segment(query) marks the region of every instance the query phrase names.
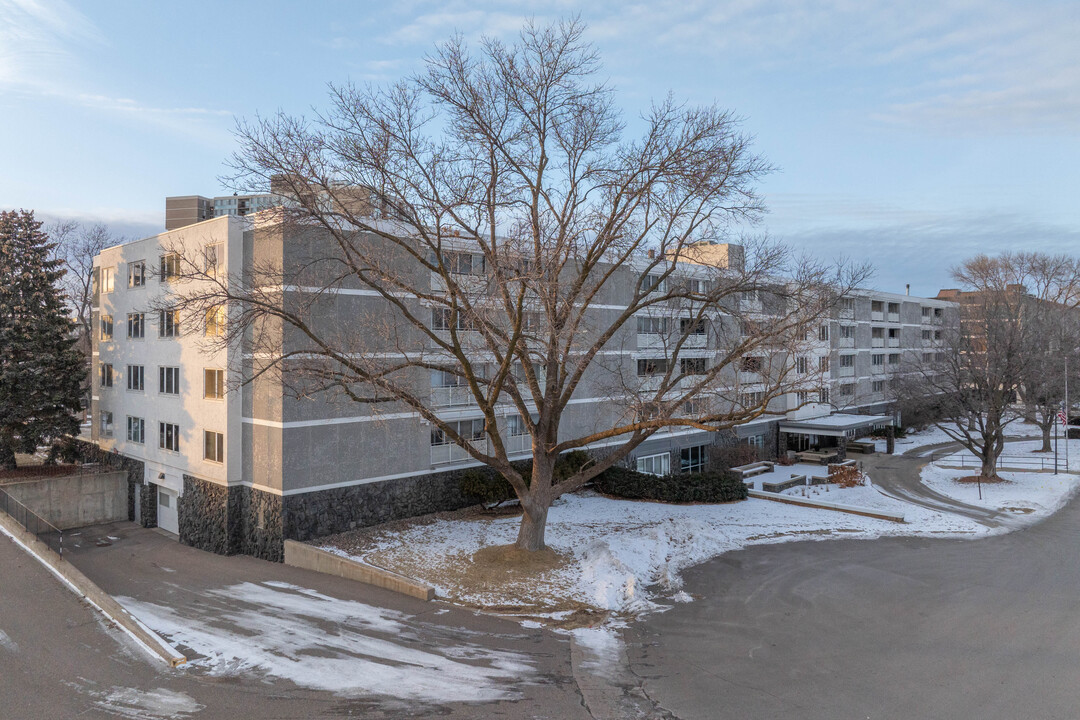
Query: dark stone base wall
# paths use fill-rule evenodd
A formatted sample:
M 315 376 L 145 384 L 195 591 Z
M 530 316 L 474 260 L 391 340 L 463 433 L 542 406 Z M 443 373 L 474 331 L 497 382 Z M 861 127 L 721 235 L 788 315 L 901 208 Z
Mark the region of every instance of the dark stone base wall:
M 243 554 L 277 562 L 283 561 L 283 544 L 280 496 L 243 486 L 223 486 L 188 475 L 184 475 L 184 491 L 179 500 L 179 521 L 180 541 L 192 547 L 224 555 Z
M 286 496 L 284 500 L 284 538 L 302 541 L 403 518 L 466 507 L 475 504 L 476 500 L 462 494 L 459 488 L 459 478 L 464 469 L 446 472 Z
M 158 505 L 157 500 L 158 486 L 153 483 L 148 483 L 142 486 L 140 506 L 141 511 L 140 518 L 140 523 L 143 528 L 152 528 L 157 527 L 157 513 Z

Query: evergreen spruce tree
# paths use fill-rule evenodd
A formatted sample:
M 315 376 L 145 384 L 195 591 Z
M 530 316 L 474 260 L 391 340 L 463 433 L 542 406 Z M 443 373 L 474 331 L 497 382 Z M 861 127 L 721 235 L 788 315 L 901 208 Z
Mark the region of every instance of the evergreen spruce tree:
M 84 359 L 75 347 L 76 335 L 58 282 L 64 274 L 61 260 L 49 258 L 53 246 L 31 211 L 0 212 L 0 468 L 15 469 L 15 452 L 32 452 L 41 444 L 62 436 L 77 434 L 79 430 L 80 386 L 85 370 Z

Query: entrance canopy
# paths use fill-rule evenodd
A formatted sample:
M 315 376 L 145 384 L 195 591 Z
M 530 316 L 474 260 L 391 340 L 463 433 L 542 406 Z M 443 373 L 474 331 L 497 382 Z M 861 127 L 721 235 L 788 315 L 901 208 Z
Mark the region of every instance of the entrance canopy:
M 779 425 L 779 432 L 797 435 L 808 435 L 840 437 L 844 436 L 853 437 L 876 427 L 893 425 L 893 417 L 888 415 L 864 415 L 835 413 L 828 416 L 796 421 L 782 421 Z

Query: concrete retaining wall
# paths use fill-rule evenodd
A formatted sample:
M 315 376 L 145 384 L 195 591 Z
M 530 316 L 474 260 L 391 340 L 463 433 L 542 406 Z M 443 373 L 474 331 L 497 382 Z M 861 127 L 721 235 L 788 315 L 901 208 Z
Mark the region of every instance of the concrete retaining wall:
M 27 481 L 5 484 L 4 489 L 13 497 L 35 513 L 61 530 L 77 528 L 98 524 L 127 520 L 129 516 L 128 471 L 120 469 L 111 472 L 93 473 L 43 478 Z
M 358 581 L 424 600 L 429 601 L 436 595 L 433 587 L 383 569 L 357 562 L 303 543 L 291 540 L 284 540 L 284 564 Z

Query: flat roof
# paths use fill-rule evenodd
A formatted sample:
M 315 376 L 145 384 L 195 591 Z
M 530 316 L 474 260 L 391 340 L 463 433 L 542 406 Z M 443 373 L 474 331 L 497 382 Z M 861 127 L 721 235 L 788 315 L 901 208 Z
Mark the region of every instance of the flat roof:
M 838 436 L 843 435 L 849 430 L 861 429 L 881 424 L 893 425 L 893 416 L 885 415 L 866 415 L 839 413 L 835 413 L 828 416 L 799 421 L 782 421 L 779 426 L 779 431 L 797 434 L 808 434 Z

